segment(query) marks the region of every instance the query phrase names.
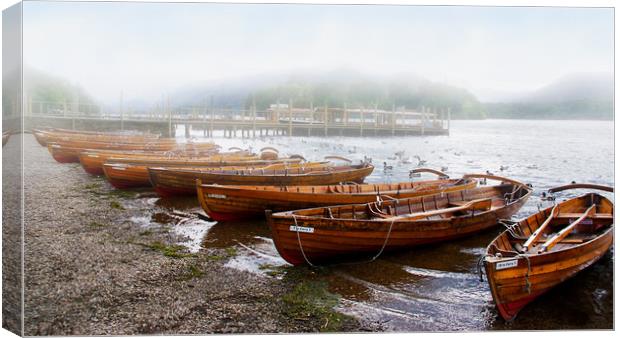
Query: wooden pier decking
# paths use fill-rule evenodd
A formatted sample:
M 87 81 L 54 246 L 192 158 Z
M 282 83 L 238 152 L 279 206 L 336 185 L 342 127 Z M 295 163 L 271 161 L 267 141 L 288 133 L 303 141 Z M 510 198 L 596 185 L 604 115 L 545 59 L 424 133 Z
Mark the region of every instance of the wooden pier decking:
M 188 107 L 176 109 L 162 109 L 149 112 L 123 112 L 106 113 L 102 107 L 84 109 L 84 105 L 67 104 L 57 107 L 29 101 L 26 105 L 24 113 L 26 128 L 49 126 L 78 129 L 121 130 L 127 129 L 156 131 L 168 136 L 174 136 L 178 126 L 184 126 L 186 137 L 193 131 L 202 131 L 203 136 L 212 137 L 216 131 L 223 131 L 224 137 L 239 137 L 246 138 L 281 135 L 296 136 L 386 136 L 419 135 L 449 135 L 451 109 L 433 109 L 422 107 L 418 110 L 394 109 L 389 111 L 373 108 L 349 108 L 345 106 L 337 108 L 324 107 L 296 108 L 289 104 L 274 104 L 268 109 L 259 111 L 254 107 L 247 109 L 233 109 L 198 107 Z

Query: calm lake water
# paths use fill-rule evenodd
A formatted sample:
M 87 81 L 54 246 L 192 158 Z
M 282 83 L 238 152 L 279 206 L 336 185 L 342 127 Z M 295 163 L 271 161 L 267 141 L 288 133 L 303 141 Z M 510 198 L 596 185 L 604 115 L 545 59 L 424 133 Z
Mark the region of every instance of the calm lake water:
M 517 329 L 613 329 L 613 249 L 596 264 L 526 307 L 514 322 L 506 323 L 498 316 L 486 281 L 480 282 L 477 263 L 487 244 L 502 230 L 498 229 L 457 241 L 413 249 L 406 252 L 384 254 L 374 262 L 338 265 L 321 269 L 320 277 L 328 282 L 330 290 L 342 296 L 340 310 L 366 321 L 377 323 L 387 330 L 404 331 L 469 331 Z M 450 177 L 458 177 L 465 173 L 483 173 L 487 170 L 499 175 L 514 178 L 533 185 L 535 193 L 515 218 L 521 218 L 548 204 L 540 199 L 540 193 L 551 187 L 576 181 L 613 185 L 614 153 L 613 142 L 614 136 L 613 121 L 554 121 L 487 120 L 483 121 L 453 121 L 450 136 L 362 138 L 354 137 L 269 137 L 253 140 L 215 138 L 225 148 L 235 146 L 257 150 L 264 146 L 275 146 L 283 154 L 300 154 L 309 160 L 320 160 L 327 155 L 341 155 L 356 161 L 371 157 L 376 169 L 367 182 L 397 182 L 410 180 L 408 172 L 419 164 L 418 158 L 425 161 L 424 167 L 445 168 Z M 135 203 L 145 204 L 144 215 L 133 220 L 143 226 L 167 224 L 188 237 L 186 244 L 193 250 L 211 247 L 236 247 L 238 255 L 225 263 L 232 269 L 241 269 L 275 279 L 265 267 L 287 266 L 275 250 L 268 227 L 264 221 L 215 223 L 204 221 L 192 215 L 202 211 L 194 199 L 176 200 L 149 198 Z M 580 192 L 567 192 L 559 197 L 567 197 Z M 202 131 L 193 131 L 194 136 L 201 137 Z M 384 162 L 393 169 L 383 170 Z M 418 180 L 433 177 L 424 175 Z

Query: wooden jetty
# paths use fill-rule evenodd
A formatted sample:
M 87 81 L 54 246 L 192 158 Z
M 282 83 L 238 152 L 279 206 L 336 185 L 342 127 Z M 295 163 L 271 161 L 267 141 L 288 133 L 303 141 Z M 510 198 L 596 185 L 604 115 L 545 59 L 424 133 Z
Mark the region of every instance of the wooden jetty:
M 292 100 L 287 104 L 273 104 L 267 109 L 259 110 L 253 105 L 248 109 L 218 108 L 208 106 L 196 107 L 182 107 L 175 109 L 156 107 L 150 111 L 137 111 L 122 108 L 111 111 L 102 106 L 73 103 L 57 103 L 33 101 L 26 98 L 24 113 L 26 128 L 33 128 L 47 126 L 75 129 L 124 130 L 130 129 L 156 132 L 166 136 L 174 137 L 178 126 L 184 127 L 186 137 L 193 131 L 202 131 L 202 136 L 212 137 L 216 131 L 223 132 L 224 137 L 234 137 L 251 138 L 265 136 L 387 136 L 420 135 L 449 135 L 451 108 L 442 109 L 422 107 L 413 110 L 395 106 L 390 110 L 384 110 L 373 107 L 348 107 L 346 103 L 339 107 L 315 107 L 311 105 L 305 108 L 294 107 Z

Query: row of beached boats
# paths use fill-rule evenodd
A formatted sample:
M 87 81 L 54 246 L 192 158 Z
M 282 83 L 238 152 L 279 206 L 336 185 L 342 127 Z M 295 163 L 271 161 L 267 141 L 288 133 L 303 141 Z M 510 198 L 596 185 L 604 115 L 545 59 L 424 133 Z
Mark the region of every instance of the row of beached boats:
M 315 265 L 353 259 L 375 259 L 385 252 L 410 249 L 416 246 L 447 241 L 475 234 L 503 224 L 506 228 L 487 248 L 483 261 L 492 294 L 502 317 L 511 321 L 522 308 L 538 296 L 594 263 L 608 251 L 613 242 L 613 203 L 602 195 L 592 192 L 560 202 L 516 222 L 509 220 L 526 202 L 533 192 L 532 187 L 516 180 L 487 174 L 471 174 L 455 179 L 435 170 L 418 167 L 414 172 L 429 172 L 439 175 L 438 179 L 386 184 L 362 183 L 374 168 L 370 163 L 353 164 L 344 158 L 331 158 L 318 162 L 308 162 L 300 156 L 280 157 L 276 149 L 264 147 L 258 155 L 246 150 L 234 149 L 222 153 L 214 143 L 179 142 L 149 134 L 93 133 L 46 129 L 33 131 L 38 140 L 60 162 L 80 162 L 86 171 L 95 175 L 104 175 L 116 188 L 152 187 L 162 196 L 196 194 L 201 205 L 210 218 L 219 221 L 266 217 L 278 252 L 288 263 Z M 550 191 L 583 188 L 613 191 L 610 187 L 586 184 L 571 184 Z M 333 164 L 335 159 L 349 162 L 343 165 Z M 496 185 L 486 185 L 487 180 L 498 181 Z

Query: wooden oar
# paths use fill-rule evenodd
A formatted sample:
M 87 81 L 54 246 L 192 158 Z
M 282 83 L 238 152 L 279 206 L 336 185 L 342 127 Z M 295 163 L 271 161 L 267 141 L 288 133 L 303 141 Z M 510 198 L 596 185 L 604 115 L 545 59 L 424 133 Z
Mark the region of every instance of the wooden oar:
M 415 213 L 385 218 L 387 220 L 415 220 L 443 214 L 448 213 L 465 210 L 489 210 L 492 205 L 492 198 L 487 198 L 485 199 L 479 199 L 473 200 L 461 206 L 442 209 L 419 213 Z
M 595 212 L 596 205 L 592 205 L 576 220 L 563 229 L 555 235 L 546 241 L 539 250 L 538 253 L 548 252 L 550 249 L 563 239 L 572 231 L 574 227 L 584 220 L 586 218 L 592 216 Z
M 580 183 L 573 183 L 571 184 L 565 185 L 552 188 L 548 190 L 548 191 L 552 193 L 565 190 L 574 189 L 593 189 L 605 191 L 610 192 L 614 192 L 614 188 L 612 187 L 601 185 L 594 184 Z
M 506 182 L 512 183 L 519 186 L 525 187 L 528 189 L 530 189 L 527 185 L 521 182 L 516 180 L 503 177 L 494 175 L 482 174 L 467 174 L 462 177 L 464 178 L 484 178 L 489 179 Z
M 523 247 L 524 252 L 527 252 L 534 243 L 536 243 L 546 228 L 551 222 L 551 220 L 559 214 L 559 207 L 560 206 L 556 205 L 552 208 L 550 215 L 548 217 L 539 227 L 527 240 L 524 244 Z
M 417 168 L 412 170 L 411 169 L 410 173 L 420 173 L 425 172 L 434 174 L 440 177 L 440 178 L 444 178 L 446 179 L 450 177 L 445 173 L 439 170 L 434 169 L 430 168 Z
M 332 155 L 334 156 L 326 156 L 323 158 L 327 160 L 332 159 L 341 160 L 350 163 L 352 163 L 353 162 L 349 159 L 344 157 L 338 156 Z

